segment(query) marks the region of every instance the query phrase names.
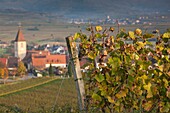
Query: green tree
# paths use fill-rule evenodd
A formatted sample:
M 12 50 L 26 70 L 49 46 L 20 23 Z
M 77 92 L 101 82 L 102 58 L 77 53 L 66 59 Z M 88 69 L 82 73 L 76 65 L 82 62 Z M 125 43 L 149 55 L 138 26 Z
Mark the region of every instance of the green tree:
M 53 76 L 53 74 L 54 74 L 52 65 L 50 64 L 49 68 L 48 72 L 49 70 L 49 76 Z
M 26 67 L 25 67 L 23 62 L 21 61 L 18 63 L 17 74 L 22 77 L 25 75 L 26 71 Z

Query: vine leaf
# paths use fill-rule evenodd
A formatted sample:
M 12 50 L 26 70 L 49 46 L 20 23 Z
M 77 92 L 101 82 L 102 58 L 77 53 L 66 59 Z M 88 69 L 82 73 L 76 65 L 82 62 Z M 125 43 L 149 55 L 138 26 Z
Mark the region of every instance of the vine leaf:
M 97 26 L 96 25 L 95 30 L 98 32 L 102 31 L 102 27 L 101 26 Z
M 144 39 L 151 38 L 155 35 L 147 33 L 143 35 L 143 37 Z
M 135 40 L 136 36 L 135 38 L 135 35 L 133 31 L 129 31 L 129 33 L 128 33 L 130 38 L 133 40 Z
M 104 80 L 105 80 L 104 76 L 101 74 L 99 74 L 95 76 L 95 78 L 99 83 L 103 81 Z
M 101 96 L 97 95 L 99 94 L 93 93 L 92 97 L 94 100 L 101 101 L 102 100 Z
M 98 33 L 94 35 L 96 36 L 94 37 L 98 38 L 102 38 L 102 35 L 99 33 Z
M 146 111 L 149 111 L 151 108 L 153 104 L 153 102 L 151 101 L 149 101 L 145 103 L 144 102 L 143 106 Z
M 127 94 L 128 90 L 122 90 L 115 95 L 118 99 L 119 99 L 123 97 L 126 97 L 126 92 Z
M 107 98 L 110 103 L 114 103 L 115 102 L 114 99 L 109 96 Z
M 91 59 L 95 59 L 96 56 L 95 55 L 93 51 L 92 51 L 88 53 L 88 57 Z
M 164 33 L 162 37 L 163 38 L 170 38 L 170 33 L 168 32 L 166 33 Z
M 137 46 L 137 50 L 139 50 L 145 46 L 146 45 L 142 42 L 139 42 L 135 43 L 139 46 Z
M 81 34 L 79 33 L 75 33 L 74 37 L 74 41 L 75 40 L 81 37 Z
M 148 85 L 144 85 L 144 89 L 147 90 L 147 96 L 145 97 L 149 98 L 153 97 L 151 89 L 151 83 L 148 83 Z
M 135 34 L 139 36 L 140 35 L 142 34 L 142 30 L 138 28 L 135 30 Z

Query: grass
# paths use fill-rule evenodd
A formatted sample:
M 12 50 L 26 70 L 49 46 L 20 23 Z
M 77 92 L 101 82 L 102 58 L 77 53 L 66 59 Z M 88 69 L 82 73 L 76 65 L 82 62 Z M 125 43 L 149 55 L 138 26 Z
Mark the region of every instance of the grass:
M 17 81 L 17 83 L 9 84 L 1 85 L 0 90 L 0 94 L 1 94 L 13 91 L 27 87 L 32 86 L 43 82 L 53 79 L 51 78 L 36 78 L 38 79 L 33 79 L 22 81 Z
M 62 80 L 63 79 L 58 79 L 45 84 L 22 91 L 7 95 L 7 96 L 0 97 L 0 112 L 8 111 L 12 112 L 15 110 L 19 110 L 23 112 L 43 112 L 47 111 L 50 112 L 55 104 L 55 108 L 60 111 L 62 107 L 72 109 L 70 108 L 77 109 L 77 98 L 74 80 L 72 79 L 64 79 L 63 83 L 62 84 L 61 89 L 59 92 L 59 88 L 61 84 Z M 22 84 L 26 86 L 26 84 L 28 85 L 32 85 L 32 82 L 40 82 L 40 79 L 34 79 L 36 80 L 32 80 L 24 81 L 28 83 L 25 83 L 23 82 L 12 85 L 10 86 L 16 89 L 20 87 L 17 85 L 22 85 Z M 5 87 L 0 87 L 0 91 L 2 89 L 9 88 L 9 86 L 3 86 Z M 56 95 L 59 95 L 56 102 L 55 103 L 56 97 Z M 44 79 L 43 77 L 42 80 Z

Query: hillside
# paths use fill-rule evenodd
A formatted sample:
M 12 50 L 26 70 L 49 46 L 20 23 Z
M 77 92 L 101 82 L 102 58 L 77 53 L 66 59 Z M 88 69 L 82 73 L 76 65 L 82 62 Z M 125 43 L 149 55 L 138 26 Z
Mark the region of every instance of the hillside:
M 127 0 L 40 0 L 42 1 L 36 0 L 0 0 L 0 9 L 17 9 L 25 11 L 38 12 L 45 12 L 49 13 L 65 15 L 69 17 L 79 16 L 80 17 L 87 17 L 85 16 L 91 17 L 109 15 L 116 16 L 114 17 L 131 16 L 141 14 L 150 14 L 154 12 L 159 12 L 168 14 L 170 10 L 169 5 L 169 0 L 129 0 L 127 3 Z

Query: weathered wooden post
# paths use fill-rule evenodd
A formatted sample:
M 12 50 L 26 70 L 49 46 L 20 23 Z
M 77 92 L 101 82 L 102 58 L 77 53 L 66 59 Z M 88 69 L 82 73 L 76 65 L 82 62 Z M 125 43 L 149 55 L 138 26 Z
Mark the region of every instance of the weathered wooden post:
M 69 36 L 70 37 L 66 37 L 67 46 L 69 54 L 71 64 L 72 68 L 72 71 L 74 75 L 74 79 L 76 83 L 76 87 L 78 95 L 78 99 L 79 109 L 82 110 L 80 111 L 85 110 L 85 106 L 84 104 L 85 98 L 85 94 L 84 83 L 82 77 L 80 66 L 80 64 L 78 56 L 78 49 L 75 42 L 73 41 L 73 37 Z

